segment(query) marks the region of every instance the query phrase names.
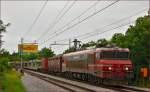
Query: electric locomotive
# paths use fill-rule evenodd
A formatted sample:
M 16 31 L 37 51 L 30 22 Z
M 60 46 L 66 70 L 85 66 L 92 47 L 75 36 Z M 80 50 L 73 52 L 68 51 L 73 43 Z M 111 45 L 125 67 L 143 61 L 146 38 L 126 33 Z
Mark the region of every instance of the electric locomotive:
M 109 84 L 127 84 L 129 79 L 130 81 L 133 77 L 133 65 L 130 59 L 129 58 L 129 49 L 125 48 L 96 48 L 98 49 L 80 51 L 67 54 L 65 54 L 63 55 L 64 63 L 66 65 L 63 65 L 65 70 L 61 71 L 67 73 L 68 76 L 80 79 L 89 81 L 94 82 Z

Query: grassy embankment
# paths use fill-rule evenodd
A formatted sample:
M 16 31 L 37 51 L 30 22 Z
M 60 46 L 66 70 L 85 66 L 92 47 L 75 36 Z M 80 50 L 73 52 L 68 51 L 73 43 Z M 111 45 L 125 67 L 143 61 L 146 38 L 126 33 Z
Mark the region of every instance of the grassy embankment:
M 21 81 L 21 74 L 15 71 L 13 71 L 11 70 L 6 72 L 0 73 L 0 85 L 3 91 L 6 92 L 26 92 L 24 87 Z
M 150 88 L 150 81 L 147 79 L 139 79 L 139 80 L 136 84 L 137 87 Z

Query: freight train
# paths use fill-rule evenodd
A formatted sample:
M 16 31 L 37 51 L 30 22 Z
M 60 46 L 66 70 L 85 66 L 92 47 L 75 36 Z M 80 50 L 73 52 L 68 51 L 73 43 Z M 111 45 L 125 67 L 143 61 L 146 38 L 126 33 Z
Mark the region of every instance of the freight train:
M 68 78 L 73 78 L 91 82 L 102 84 L 111 84 L 115 85 L 122 84 L 128 84 L 129 80 L 132 80 L 133 76 L 133 65 L 130 59 L 129 58 L 129 53 L 130 53 L 129 49 L 125 48 L 95 48 L 97 49 L 86 50 L 69 53 L 55 56 L 50 58 L 44 58 L 43 57 L 42 62 L 24 62 L 23 67 L 27 69 L 30 69 L 38 71 L 42 71 L 48 73 L 60 75 L 62 75 Z

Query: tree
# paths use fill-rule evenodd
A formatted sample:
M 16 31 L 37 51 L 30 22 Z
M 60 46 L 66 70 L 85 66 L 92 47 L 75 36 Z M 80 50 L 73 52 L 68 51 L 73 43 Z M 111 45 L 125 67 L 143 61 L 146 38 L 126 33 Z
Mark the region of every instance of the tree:
M 72 48 L 69 48 L 63 52 L 64 54 L 72 52 L 76 52 L 75 51 L 74 47 L 70 47 Z
M 126 34 L 126 36 L 125 36 L 127 40 L 126 39 L 127 47 L 130 48 L 131 52 L 131 56 L 130 57 L 133 62 L 135 66 L 135 72 L 137 76 L 138 76 L 140 72 L 140 68 L 143 67 L 148 67 L 148 45 L 149 33 L 150 21 L 148 17 L 149 16 L 143 16 L 145 17 L 141 17 L 136 20 L 136 22 L 135 26 L 130 26 L 127 31 Z
M 10 55 L 10 54 L 7 50 L 3 49 L 1 51 L 0 57 L 9 57 Z
M 97 44 L 96 47 L 105 47 L 110 43 L 105 39 L 100 39 L 95 43 Z
M 44 58 L 53 57 L 55 55 L 53 51 L 51 49 L 44 47 L 46 48 L 41 49 L 41 51 L 39 53 L 41 57 L 46 57 Z
M 111 42 L 116 43 L 118 46 L 128 48 L 130 49 L 130 57 L 133 62 L 135 70 L 134 69 L 134 74 L 135 72 L 136 76 L 139 76 L 140 74 L 140 68 L 143 67 L 149 67 L 147 66 L 148 64 L 148 45 L 149 33 L 150 21 L 148 17 L 149 16 L 145 16 L 143 17 L 139 17 L 136 21 L 135 25 L 131 25 L 127 30 L 125 34 L 126 35 L 124 35 L 120 33 L 118 33 L 114 34 L 111 40 Z M 137 80 L 139 80 L 138 77 Z
M 9 23 L 6 25 L 4 25 L 2 20 L 0 20 L 0 54 L 1 52 L 2 41 L 1 38 L 2 37 L 1 33 L 6 32 L 6 27 L 10 25 L 10 23 Z
M 6 26 L 8 25 L 4 25 L 2 20 L 0 20 L 0 33 L 5 32 L 6 32 Z
M 112 38 L 111 41 L 111 42 L 116 44 L 117 46 L 122 47 L 126 47 L 125 44 L 125 39 L 126 41 L 125 36 L 125 35 L 121 33 L 115 33 Z
M 11 55 L 11 56 L 10 60 L 12 61 L 16 61 L 14 62 L 19 61 L 20 61 L 20 54 L 16 52 L 13 52 Z
M 23 60 L 28 61 L 32 60 L 33 62 L 33 60 L 38 58 L 38 53 L 23 53 Z
M 38 54 L 36 53 L 31 53 L 28 55 L 28 59 L 33 61 L 34 60 L 38 58 Z
M 96 46 L 96 42 L 95 41 L 91 41 L 87 43 L 84 43 L 81 47 L 82 49 L 86 49 L 88 47 Z
M 146 15 L 145 17 L 141 17 L 136 20 L 136 22 L 135 26 L 130 26 L 127 31 L 126 34 L 126 36 L 125 36 L 127 40 L 126 40 L 127 42 L 125 43 L 128 43 L 127 46 L 128 47 L 130 48 L 133 55 L 131 55 L 131 59 L 133 60 L 135 64 L 140 62 L 144 64 L 146 66 L 148 63 L 148 43 L 149 39 L 148 41 L 149 31 L 150 24 L 149 20 L 150 21 L 148 17 Z

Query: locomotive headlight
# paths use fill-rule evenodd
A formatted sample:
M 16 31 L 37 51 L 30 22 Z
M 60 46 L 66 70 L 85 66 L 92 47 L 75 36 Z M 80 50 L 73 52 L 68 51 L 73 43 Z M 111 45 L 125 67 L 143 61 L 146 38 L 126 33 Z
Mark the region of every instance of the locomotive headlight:
M 127 67 L 124 69 L 128 71 L 130 69 Z
M 108 67 L 108 70 L 112 70 L 112 68 L 110 67 Z

